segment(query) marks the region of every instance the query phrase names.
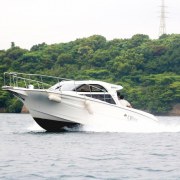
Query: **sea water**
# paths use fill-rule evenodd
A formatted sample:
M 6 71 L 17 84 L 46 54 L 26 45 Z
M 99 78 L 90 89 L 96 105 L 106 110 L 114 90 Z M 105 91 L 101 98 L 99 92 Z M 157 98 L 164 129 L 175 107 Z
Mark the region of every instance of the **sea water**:
M 160 180 L 165 179 L 169 180 L 174 179 L 180 179 L 180 117 L 158 117 L 159 123 L 147 123 L 141 124 L 129 122 L 125 123 L 118 127 L 112 124 L 105 122 L 104 127 L 90 126 L 85 126 L 74 129 L 70 129 L 66 132 L 58 133 L 48 133 L 38 126 L 33 120 L 29 114 L 0 114 L 0 179 L 12 180 L 37 179 L 48 179 L 57 180 L 61 179 L 86 180 L 91 180 L 96 179 L 100 180 L 141 179 L 147 179 L 151 180 L 158 179 Z

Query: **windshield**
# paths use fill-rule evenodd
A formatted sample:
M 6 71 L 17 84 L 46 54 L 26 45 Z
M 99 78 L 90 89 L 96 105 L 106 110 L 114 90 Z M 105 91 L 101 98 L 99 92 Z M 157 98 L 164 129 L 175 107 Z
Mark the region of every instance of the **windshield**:
M 75 89 L 73 90 L 76 90 L 78 92 L 107 92 L 107 90 L 102 86 L 98 84 L 85 84 L 81 85 Z
M 70 91 L 85 92 L 99 92 L 103 93 L 108 91 L 102 86 L 98 84 L 85 84 L 77 83 L 70 81 L 66 82 L 68 81 L 64 82 L 62 82 L 58 83 L 50 88 L 50 89 L 55 90 L 66 91 Z

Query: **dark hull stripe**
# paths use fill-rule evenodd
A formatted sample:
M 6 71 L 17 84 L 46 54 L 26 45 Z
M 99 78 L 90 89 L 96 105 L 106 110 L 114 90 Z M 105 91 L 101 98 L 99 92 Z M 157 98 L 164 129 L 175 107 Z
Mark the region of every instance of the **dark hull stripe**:
M 69 122 L 59 121 L 44 119 L 38 118 L 34 118 L 34 119 L 39 126 L 40 126 L 47 131 L 52 132 L 57 132 L 64 131 L 64 129 L 62 128 L 66 127 L 70 128 L 80 125 L 77 123 L 73 123 Z

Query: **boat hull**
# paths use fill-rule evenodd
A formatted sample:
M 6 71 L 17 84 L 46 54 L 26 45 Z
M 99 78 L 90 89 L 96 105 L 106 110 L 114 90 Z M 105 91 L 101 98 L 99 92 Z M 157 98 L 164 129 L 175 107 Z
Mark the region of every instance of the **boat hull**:
M 71 128 L 76 127 L 81 124 L 76 123 L 61 121 L 63 120 L 59 121 L 46 119 L 38 118 L 33 117 L 33 118 L 39 126 L 46 130 L 46 131 L 51 132 L 60 132 L 65 130 L 64 128 L 66 127 Z
M 124 121 L 145 121 L 143 122 L 152 121 L 158 120 L 152 115 L 148 113 L 131 108 L 121 107 L 98 100 L 83 96 L 77 95 L 74 91 L 74 94 L 66 92 L 58 92 L 56 93 L 45 90 L 40 90 L 32 89 L 34 90 L 26 89 L 16 89 L 7 89 L 10 91 L 22 101 L 28 109 L 30 113 L 36 122 L 44 129 L 48 131 L 60 131 L 64 129 L 64 127 L 73 127 L 79 125 L 96 125 L 101 126 L 105 123 L 109 122 L 113 124 L 118 125 Z

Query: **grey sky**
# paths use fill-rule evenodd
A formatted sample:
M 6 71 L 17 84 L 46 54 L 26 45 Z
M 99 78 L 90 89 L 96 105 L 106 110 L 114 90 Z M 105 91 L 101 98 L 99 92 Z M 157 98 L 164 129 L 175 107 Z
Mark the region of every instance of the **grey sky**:
M 36 44 L 44 42 L 48 44 L 67 42 L 80 38 L 87 37 L 96 34 L 102 35 L 109 40 L 116 38 L 129 38 L 138 33 L 142 34 L 146 34 L 150 36 L 150 38 L 157 38 L 159 29 L 160 19 L 159 20 L 161 0 L 0 0 L 0 49 L 6 49 L 10 47 L 11 42 L 15 42 L 16 45 L 22 48 L 29 48 Z M 168 16 L 166 21 L 168 34 L 175 33 L 180 33 L 180 0 L 165 0 L 167 8 Z

